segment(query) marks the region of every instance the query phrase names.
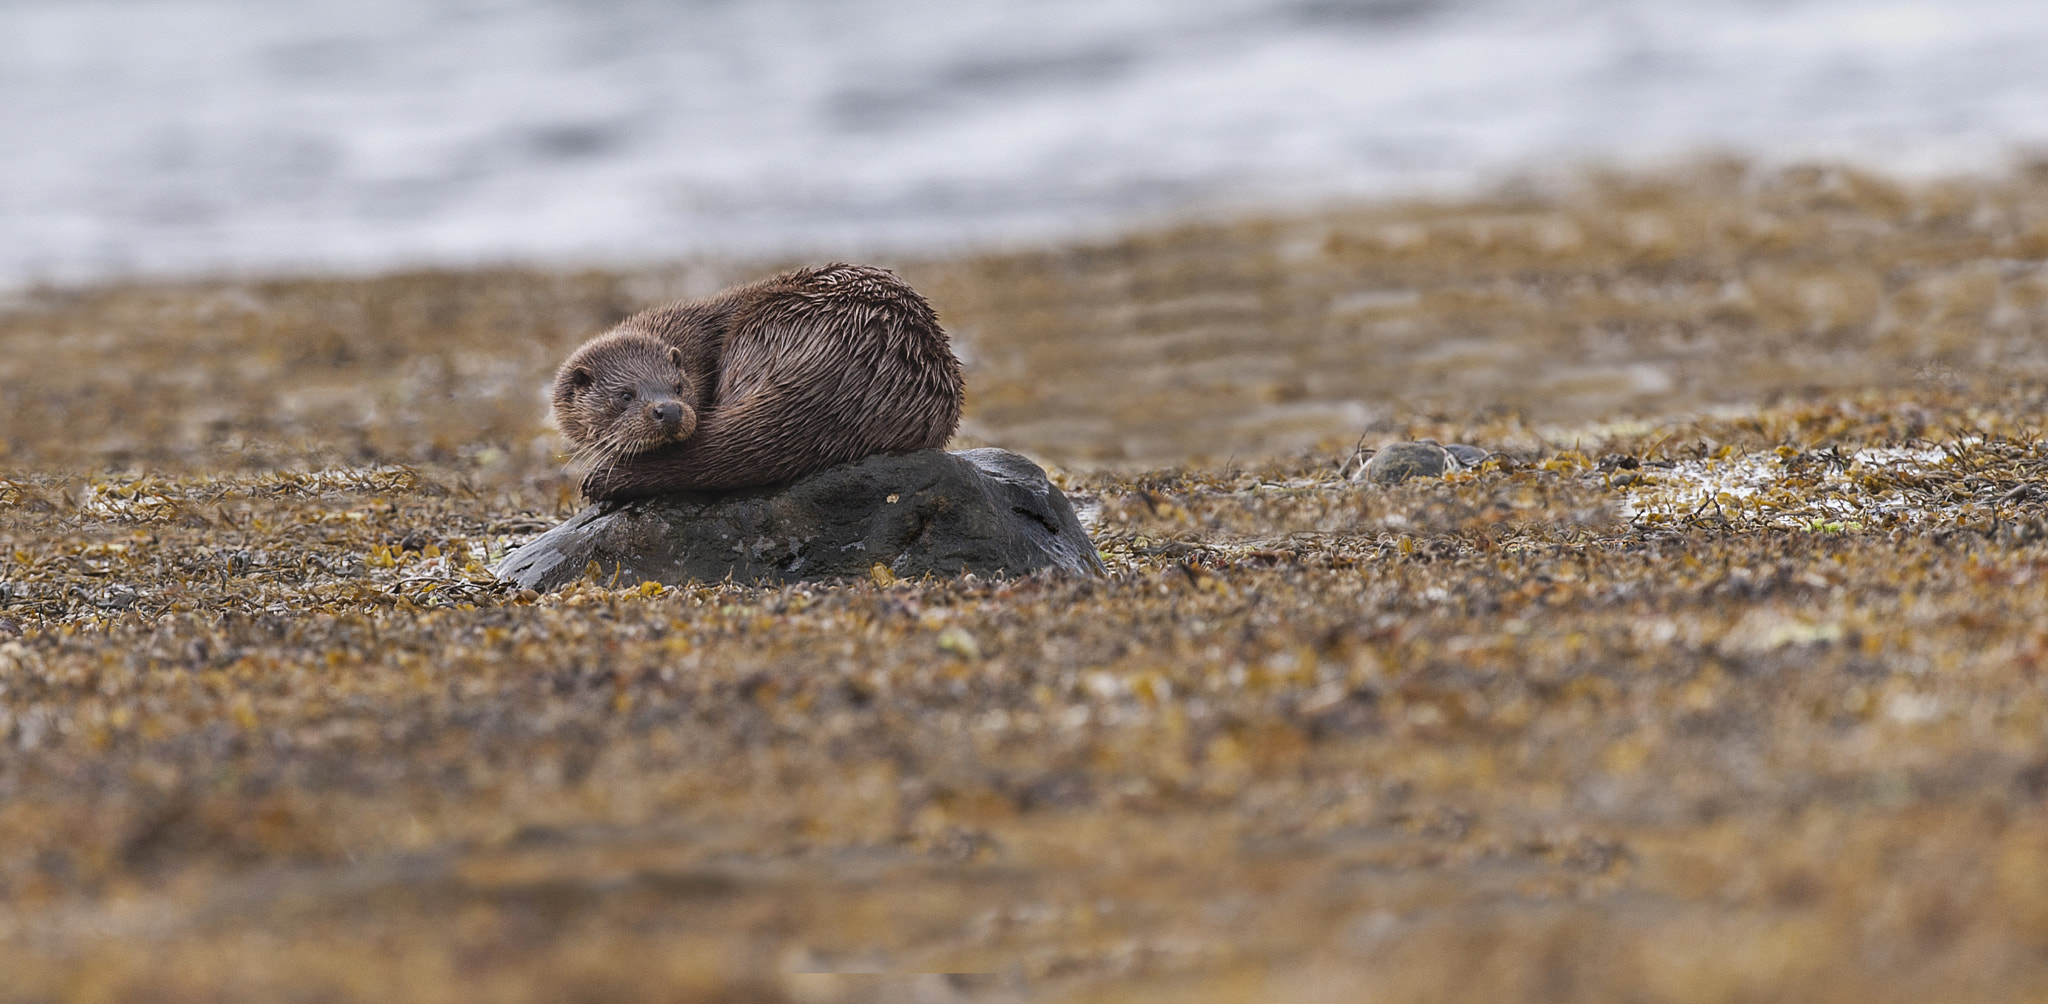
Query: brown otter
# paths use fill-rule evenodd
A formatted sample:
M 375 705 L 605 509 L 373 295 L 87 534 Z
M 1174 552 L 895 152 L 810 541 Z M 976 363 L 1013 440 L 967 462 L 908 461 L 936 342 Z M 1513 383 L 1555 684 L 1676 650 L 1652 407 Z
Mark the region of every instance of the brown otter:
M 585 343 L 558 371 L 553 389 L 553 410 L 558 426 L 574 446 L 578 458 L 599 465 L 690 437 L 697 425 L 699 400 L 696 388 L 700 383 L 685 369 L 683 350 L 648 335 L 615 330 Z
M 837 263 L 798 270 L 692 301 L 644 311 L 585 344 L 560 368 L 553 393 L 559 427 L 592 468 L 582 484 L 586 495 L 600 501 L 680 491 L 729 489 L 775 484 L 874 454 L 942 447 L 958 426 L 964 390 L 960 367 L 929 303 L 887 269 Z M 659 421 L 667 404 L 681 405 L 686 415 L 670 425 Z M 644 397 L 645 389 L 660 386 L 672 395 L 658 401 Z M 628 409 L 628 390 L 640 406 Z

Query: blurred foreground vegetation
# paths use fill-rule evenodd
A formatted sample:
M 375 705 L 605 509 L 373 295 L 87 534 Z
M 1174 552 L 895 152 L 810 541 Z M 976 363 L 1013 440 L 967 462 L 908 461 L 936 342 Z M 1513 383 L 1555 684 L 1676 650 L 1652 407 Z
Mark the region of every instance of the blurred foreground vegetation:
M 935 302 L 970 364 L 969 442 L 1013 447 L 1046 462 L 1092 517 L 1112 578 L 503 592 L 484 566 L 576 508 L 539 388 L 572 345 L 638 307 L 770 271 L 782 263 L 698 262 L 617 275 L 499 271 L 159 284 L 18 293 L 0 318 L 0 1000 L 261 1000 L 2036 1000 L 2048 987 L 2048 579 L 2048 173 L 1913 186 L 1832 168 L 1765 172 L 1716 163 L 1666 177 L 1593 177 L 1569 189 L 1453 204 L 1386 204 L 1146 233 L 1103 245 L 894 264 Z M 1381 490 L 1350 484 L 1363 448 L 1423 435 L 1501 450 L 1482 470 Z M 955 980 L 801 974 L 966 972 Z

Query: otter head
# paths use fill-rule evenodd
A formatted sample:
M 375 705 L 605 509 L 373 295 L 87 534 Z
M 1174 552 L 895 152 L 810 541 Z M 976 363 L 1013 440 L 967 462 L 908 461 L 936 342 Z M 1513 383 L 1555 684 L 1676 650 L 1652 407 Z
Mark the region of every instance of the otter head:
M 687 439 L 696 430 L 695 388 L 685 369 L 682 351 L 652 336 L 616 331 L 582 345 L 558 370 L 553 391 L 553 411 L 558 426 L 578 453 L 601 464 Z

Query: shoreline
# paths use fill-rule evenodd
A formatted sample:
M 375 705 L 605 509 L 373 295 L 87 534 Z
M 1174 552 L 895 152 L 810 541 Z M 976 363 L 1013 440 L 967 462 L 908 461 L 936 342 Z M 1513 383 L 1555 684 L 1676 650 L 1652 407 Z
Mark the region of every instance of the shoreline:
M 2003 145 L 1997 153 L 1946 160 L 1932 156 L 1883 158 L 1827 149 L 1762 153 L 1708 145 L 1618 157 L 1560 154 L 1552 160 L 1497 167 L 1468 175 L 1416 178 L 1385 187 L 1294 196 L 1277 183 L 1193 194 L 1164 206 L 1121 213 L 1109 211 L 1093 222 L 1047 218 L 1034 224 L 959 232 L 955 237 L 877 239 L 860 237 L 860 224 L 848 223 L 845 235 L 775 245 L 711 244 L 664 254 L 609 257 L 587 251 L 521 251 L 449 256 L 423 250 L 371 261 L 290 262 L 281 266 L 224 262 L 97 271 L 66 269 L 63 275 L 29 274 L 0 279 L 0 311 L 40 295 L 71 295 L 110 288 L 227 285 L 326 280 L 366 281 L 403 275 L 517 272 L 557 275 L 591 272 L 625 276 L 656 276 L 689 269 L 773 270 L 792 263 L 845 259 L 883 259 L 904 263 L 932 263 L 1081 251 L 1165 232 L 1260 223 L 1272 224 L 1388 213 L 1456 212 L 1503 206 L 1557 205 L 1600 200 L 1600 190 L 1619 186 L 1687 184 L 1691 179 L 1739 174 L 1764 177 L 1792 172 L 1844 172 L 1915 190 L 1941 187 L 2010 188 L 2048 166 L 2048 141 Z
M 0 998 L 134 1000 L 753 999 L 777 1003 L 898 999 L 1004 1000 L 2021 1000 L 2048 981 L 2048 632 L 2048 174 L 2003 186 L 1914 186 L 1824 171 L 1617 186 L 1588 203 L 1470 204 L 1186 226 L 1084 247 L 903 265 L 966 349 L 973 438 L 1034 455 L 1085 511 L 1108 578 L 859 580 L 779 586 L 578 583 L 548 596 L 502 589 L 486 566 L 579 508 L 542 417 L 541 377 L 573 344 L 636 307 L 725 275 L 478 272 L 91 289 L 0 315 L 0 907 Z M 1374 488 L 1338 476 L 1364 445 L 1425 437 L 1505 449 L 1477 469 Z
M 1534 430 L 1945 382 L 2036 380 L 2048 375 L 2048 353 L 2030 333 L 2048 274 L 2048 173 L 1914 185 L 1834 167 L 1765 171 L 1721 160 L 1675 174 L 1586 176 L 1571 192 L 1500 192 L 1482 201 L 1386 203 L 1141 230 L 1101 242 L 946 258 L 883 259 L 935 302 L 968 368 L 969 402 L 962 442 L 1018 448 L 1055 462 L 1093 467 L 1276 456 L 1364 433 L 1392 434 L 1419 417 L 1452 428 L 1509 418 Z M 295 450 L 411 463 L 460 441 L 524 456 L 544 431 L 531 389 L 573 345 L 635 309 L 770 273 L 793 261 L 703 260 L 623 271 L 518 268 L 224 280 L 161 280 L 33 293 L 0 315 L 0 391 L 43 403 L 22 415 L 13 462 L 82 464 L 123 457 L 177 471 L 204 462 L 206 442 L 231 433 L 270 443 L 281 421 L 315 433 L 321 445 Z M 90 407 L 65 404 L 70 386 L 124 393 L 161 428 L 144 436 Z M 444 392 L 479 410 L 464 416 Z

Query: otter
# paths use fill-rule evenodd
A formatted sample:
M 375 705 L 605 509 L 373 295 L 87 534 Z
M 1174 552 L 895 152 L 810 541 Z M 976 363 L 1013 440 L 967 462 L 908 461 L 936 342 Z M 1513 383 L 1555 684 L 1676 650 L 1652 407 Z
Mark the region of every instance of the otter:
M 942 447 L 958 427 L 964 392 L 960 366 L 930 304 L 887 269 L 833 262 L 729 289 L 708 298 L 658 307 L 633 316 L 581 346 L 557 372 L 553 404 L 558 426 L 590 469 L 582 484 L 592 500 L 608 501 L 681 491 L 724 490 L 774 485 L 870 455 Z
M 593 464 L 602 464 L 686 439 L 696 430 L 700 403 L 695 389 L 700 382 L 685 368 L 683 350 L 644 334 L 614 331 L 587 342 L 558 371 L 553 392 L 553 412 L 560 430 L 570 441 L 578 458 Z

